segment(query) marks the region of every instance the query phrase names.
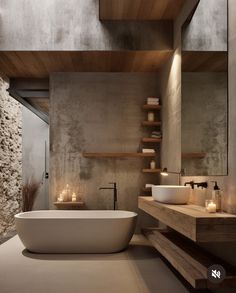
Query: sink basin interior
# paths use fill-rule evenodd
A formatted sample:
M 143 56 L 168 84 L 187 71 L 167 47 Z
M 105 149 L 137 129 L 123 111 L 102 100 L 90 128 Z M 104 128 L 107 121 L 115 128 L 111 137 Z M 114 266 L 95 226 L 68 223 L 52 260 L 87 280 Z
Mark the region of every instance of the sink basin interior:
M 153 185 L 152 188 L 152 196 L 155 200 L 163 203 L 174 204 L 187 204 L 188 200 L 189 200 L 190 190 L 191 190 L 189 186 L 169 185 Z

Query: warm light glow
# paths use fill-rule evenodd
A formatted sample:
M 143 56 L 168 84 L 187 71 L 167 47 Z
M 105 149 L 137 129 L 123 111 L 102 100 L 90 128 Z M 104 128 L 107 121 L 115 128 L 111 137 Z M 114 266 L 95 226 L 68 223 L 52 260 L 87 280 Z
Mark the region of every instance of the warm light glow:
M 160 174 L 163 176 L 168 176 L 169 175 L 167 169 L 168 168 L 163 168 L 162 172 Z
M 168 173 L 164 172 L 159 173 L 163 176 L 168 176 Z

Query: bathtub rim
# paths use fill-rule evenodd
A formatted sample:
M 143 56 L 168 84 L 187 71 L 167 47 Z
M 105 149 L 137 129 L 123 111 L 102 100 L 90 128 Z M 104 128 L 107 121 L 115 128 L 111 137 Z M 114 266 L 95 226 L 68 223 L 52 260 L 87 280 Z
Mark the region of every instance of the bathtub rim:
M 113 220 L 124 219 L 135 218 L 139 215 L 136 212 L 123 210 L 39 210 L 35 211 L 21 212 L 14 215 L 15 220 L 16 219 L 27 220 L 59 220 L 63 219 L 66 220 L 92 220 L 96 219 L 98 220 L 102 220 L 115 219 Z M 45 216 L 47 215 L 40 217 L 34 216 L 30 216 L 31 213 L 33 215 L 46 213 L 47 212 L 51 212 L 55 214 L 56 215 L 50 216 Z M 62 213 L 75 214 L 81 214 L 79 215 L 85 214 L 82 217 L 78 215 L 79 216 L 71 216 L 69 217 L 65 215 L 60 215 L 61 211 Z M 102 212 L 103 213 L 107 214 L 107 216 L 102 216 Z M 91 218 L 89 215 L 90 213 L 92 216 Z M 86 213 L 87 215 L 86 217 L 85 215 Z M 118 214 L 115 216 L 113 215 Z

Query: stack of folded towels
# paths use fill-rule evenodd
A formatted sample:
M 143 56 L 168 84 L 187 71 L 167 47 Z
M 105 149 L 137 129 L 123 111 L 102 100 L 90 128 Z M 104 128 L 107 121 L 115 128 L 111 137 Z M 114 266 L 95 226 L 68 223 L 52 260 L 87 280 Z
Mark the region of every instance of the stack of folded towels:
M 162 137 L 161 132 L 162 131 L 152 131 L 151 136 L 153 138 L 161 138 Z
M 148 97 L 147 100 L 147 104 L 150 105 L 159 105 L 159 98 L 153 97 Z

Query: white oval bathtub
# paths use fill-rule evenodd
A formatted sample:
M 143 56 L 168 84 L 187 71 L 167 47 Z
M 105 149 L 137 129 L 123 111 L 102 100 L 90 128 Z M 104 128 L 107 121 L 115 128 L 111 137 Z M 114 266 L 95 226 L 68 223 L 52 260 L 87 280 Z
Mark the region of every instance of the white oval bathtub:
M 93 210 L 89 211 L 49 210 L 47 211 L 36 211 L 20 213 L 15 216 L 16 228 L 19 236 L 24 245 L 29 251 L 39 253 L 109 253 L 118 252 L 126 248 L 133 235 L 136 223 L 137 213 L 126 211 L 113 211 L 107 210 L 97 211 Z

